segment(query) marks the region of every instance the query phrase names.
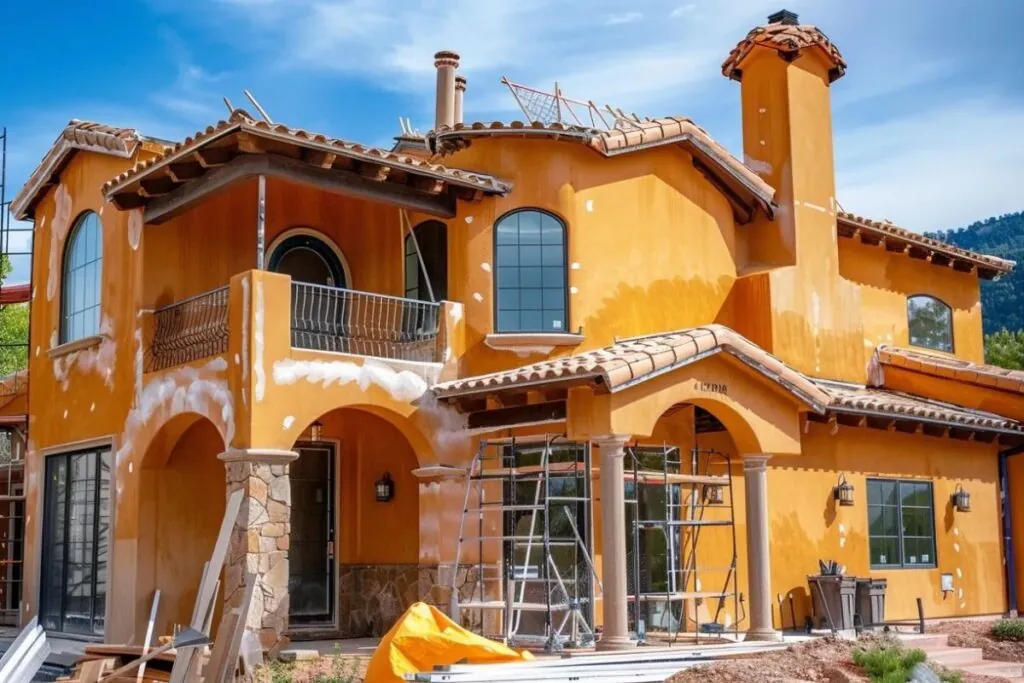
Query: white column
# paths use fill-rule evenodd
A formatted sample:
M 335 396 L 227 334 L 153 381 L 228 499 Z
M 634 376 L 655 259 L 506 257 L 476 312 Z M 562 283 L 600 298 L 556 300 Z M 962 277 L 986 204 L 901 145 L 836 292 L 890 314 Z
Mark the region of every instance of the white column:
M 743 455 L 745 482 L 746 516 L 749 596 L 749 628 L 745 635 L 747 641 L 772 641 L 781 640 L 781 634 L 773 628 L 772 615 L 768 510 L 767 475 L 767 462 L 771 456 L 766 454 Z
M 594 440 L 600 451 L 600 479 L 602 531 L 601 535 L 603 602 L 603 634 L 597 645 L 598 650 L 620 650 L 636 647 L 636 641 L 630 638 L 628 629 L 627 598 L 627 574 L 624 475 L 624 446 L 629 438 L 624 436 L 611 436 Z

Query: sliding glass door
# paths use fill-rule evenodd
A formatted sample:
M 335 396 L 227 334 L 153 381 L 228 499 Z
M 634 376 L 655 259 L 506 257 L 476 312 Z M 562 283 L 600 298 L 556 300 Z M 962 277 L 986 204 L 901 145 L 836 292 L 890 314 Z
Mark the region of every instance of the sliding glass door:
M 41 623 L 47 629 L 64 633 L 84 635 L 102 635 L 104 630 L 108 556 L 110 536 L 110 450 L 105 448 L 46 457 L 46 479 L 44 497 L 44 535 L 42 565 Z

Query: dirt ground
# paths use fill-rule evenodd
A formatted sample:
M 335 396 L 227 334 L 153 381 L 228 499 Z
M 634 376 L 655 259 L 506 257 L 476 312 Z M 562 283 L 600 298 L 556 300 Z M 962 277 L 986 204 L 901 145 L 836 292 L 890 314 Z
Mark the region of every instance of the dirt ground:
M 874 638 L 866 636 L 856 643 L 832 638 L 823 638 L 792 646 L 784 650 L 747 658 L 720 662 L 706 667 L 698 667 L 681 672 L 670 679 L 669 683 L 861 683 L 869 680 L 852 661 L 852 649 L 858 645 L 869 645 Z M 963 673 L 962 683 L 1001 683 L 1004 679 Z
M 986 659 L 1013 662 L 1024 662 L 1024 642 L 1016 641 L 999 641 L 991 636 L 990 631 L 994 622 L 990 621 L 953 621 L 944 622 L 928 627 L 929 632 L 949 634 L 949 644 L 956 647 L 981 648 Z

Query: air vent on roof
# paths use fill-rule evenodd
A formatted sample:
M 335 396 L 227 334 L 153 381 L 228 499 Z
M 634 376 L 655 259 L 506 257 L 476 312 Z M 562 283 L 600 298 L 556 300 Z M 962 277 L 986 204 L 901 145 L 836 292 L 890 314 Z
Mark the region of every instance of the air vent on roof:
M 784 9 L 769 16 L 767 21 L 771 24 L 798 25 L 798 15 L 795 13 Z

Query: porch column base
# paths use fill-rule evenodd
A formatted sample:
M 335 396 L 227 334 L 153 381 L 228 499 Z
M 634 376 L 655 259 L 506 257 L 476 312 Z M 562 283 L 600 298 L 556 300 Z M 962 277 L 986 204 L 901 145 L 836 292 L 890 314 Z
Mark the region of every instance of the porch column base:
M 773 629 L 764 630 L 760 629 L 752 629 L 745 632 L 744 637 L 744 642 L 780 642 L 784 639 L 782 633 Z
M 596 646 L 597 651 L 617 651 L 632 650 L 637 648 L 637 641 L 627 636 L 623 636 L 609 637 L 602 635 Z
M 254 633 L 268 657 L 275 658 L 282 647 L 287 645 L 289 606 L 288 580 L 289 576 L 288 554 L 290 543 L 290 490 L 289 463 L 299 456 L 291 451 L 260 449 L 228 450 L 217 457 L 225 463 L 228 495 L 239 489 L 245 491 L 245 498 L 231 536 L 226 564 L 223 593 L 226 607 L 238 607 L 244 599 L 247 575 L 252 575 L 255 583 L 252 599 L 246 617 L 246 630 Z

